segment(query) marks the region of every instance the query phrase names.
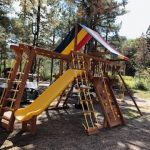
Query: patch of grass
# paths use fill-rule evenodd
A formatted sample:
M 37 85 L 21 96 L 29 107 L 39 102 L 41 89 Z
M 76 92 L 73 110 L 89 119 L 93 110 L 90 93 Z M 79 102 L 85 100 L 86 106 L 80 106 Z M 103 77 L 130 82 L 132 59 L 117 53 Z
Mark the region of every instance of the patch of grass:
M 134 77 L 136 78 L 129 76 L 123 76 L 125 82 L 130 89 L 141 90 L 146 91 L 150 91 L 150 80 L 144 78 L 140 78 Z
M 134 96 L 145 99 L 149 99 L 150 101 L 150 79 L 141 78 L 135 77 L 136 78 L 129 76 L 125 76 L 123 77 L 125 81 L 125 82 L 130 89 L 134 92 Z
M 133 77 L 129 76 L 123 76 L 123 78 L 125 82 L 130 89 L 134 89 L 135 85 L 135 81 Z
M 138 90 L 134 90 L 134 96 L 144 99 L 150 100 L 150 91 L 144 91 Z

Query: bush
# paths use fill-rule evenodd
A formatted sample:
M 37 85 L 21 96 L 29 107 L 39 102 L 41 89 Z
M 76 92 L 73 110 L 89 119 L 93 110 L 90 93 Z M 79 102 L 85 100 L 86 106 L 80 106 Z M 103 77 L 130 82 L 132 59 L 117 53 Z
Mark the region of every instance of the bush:
M 44 71 L 40 73 L 40 75 L 44 81 L 48 81 L 50 78 L 50 73 L 49 73 L 45 71 L 44 73 Z
M 135 88 L 135 81 L 133 77 L 129 76 L 123 76 L 124 80 L 127 85 L 128 88 L 133 89 Z
M 147 91 L 145 90 L 148 90 L 144 83 L 140 81 L 135 84 L 135 89 Z
M 130 89 L 141 90 L 146 91 L 150 90 L 150 80 L 144 78 L 140 78 L 140 79 L 137 77 L 134 78 L 130 76 L 123 76 L 123 77 L 125 81 L 125 82 Z

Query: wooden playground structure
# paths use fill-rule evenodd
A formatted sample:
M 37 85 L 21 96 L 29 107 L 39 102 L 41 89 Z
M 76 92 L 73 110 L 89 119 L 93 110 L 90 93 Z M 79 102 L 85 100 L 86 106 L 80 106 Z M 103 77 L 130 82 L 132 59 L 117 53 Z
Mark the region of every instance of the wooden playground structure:
M 97 55 L 101 55 L 101 52 L 93 53 L 94 55 L 81 53 L 76 50 L 77 42 L 78 38 L 75 34 L 74 45 L 74 50 L 71 50 L 69 55 L 58 53 L 44 49 L 23 44 L 21 44 L 18 46 L 12 45 L 11 49 L 15 52 L 16 58 L 12 67 L 9 73 L 7 81 L 7 87 L 3 91 L 0 101 L 0 125 L 4 128 L 9 132 L 12 132 L 13 130 L 15 119 L 22 122 L 22 130 L 25 131 L 30 130 L 31 134 L 36 134 L 36 124 L 37 116 L 47 109 L 52 102 L 59 96 L 59 99 L 56 105 L 56 108 L 59 109 L 59 104 L 63 95 L 65 94 L 65 99 L 63 103 L 64 109 L 67 105 L 68 96 L 70 95 L 75 85 L 76 85 L 78 91 L 79 99 L 83 112 L 84 120 L 82 124 L 89 135 L 94 134 L 98 132 L 100 128 L 105 127 L 109 127 L 109 128 L 120 125 L 124 125 L 125 123 L 123 116 L 121 112 L 112 88 L 110 76 L 115 73 L 119 76 L 121 81 L 136 107 L 140 115 L 142 114 L 137 105 L 132 95 L 126 85 L 123 79 L 121 74 L 121 70 L 122 66 L 112 61 L 107 60 L 94 56 Z M 21 98 L 22 98 L 28 76 L 34 59 L 37 55 L 42 56 L 47 58 L 60 59 L 59 78 L 43 92 L 33 103 L 28 106 L 24 108 L 20 108 Z M 93 86 L 102 111 L 104 117 L 104 121 L 102 126 L 98 121 L 90 92 L 91 85 Z M 20 64 L 22 64 L 22 70 L 19 69 Z M 67 70 L 64 69 L 64 66 L 67 66 Z M 86 106 L 87 109 L 85 109 L 85 104 Z

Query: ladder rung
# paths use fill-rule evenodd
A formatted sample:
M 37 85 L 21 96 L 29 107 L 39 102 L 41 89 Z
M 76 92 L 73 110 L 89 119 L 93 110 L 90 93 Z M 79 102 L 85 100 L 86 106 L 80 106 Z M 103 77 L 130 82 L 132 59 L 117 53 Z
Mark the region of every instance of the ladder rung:
M 92 102 L 92 100 L 88 100 L 90 99 L 86 100 L 79 100 L 84 103 L 87 102 Z
M 23 81 L 14 80 L 16 81 L 11 81 L 14 83 L 21 83 Z
M 88 82 L 88 79 L 84 78 L 85 77 L 81 78 L 83 77 L 78 77 L 77 80 L 81 82 L 81 81 L 86 82 Z
M 89 91 L 90 88 L 89 87 L 85 88 L 87 87 L 80 87 L 79 89 L 78 87 L 79 92 L 85 92 Z
M 17 100 L 12 98 L 7 98 L 6 101 L 15 102 Z
M 66 97 L 64 96 L 60 98 L 62 99 L 60 100 L 66 100 Z
M 12 71 L 7 71 L 7 73 L 12 73 Z
M 89 115 L 96 112 L 92 111 L 84 111 L 84 115 Z
M 25 74 L 22 72 L 18 72 L 15 74 Z M 8 71 L 8 73 L 12 73 L 12 71 Z
M 17 74 L 25 74 L 22 72 L 17 72 Z
M 11 92 L 18 92 L 19 90 L 14 89 L 10 89 Z
M 15 81 L 11 81 L 13 83 L 21 83 L 23 81 L 13 80 Z M 9 82 L 10 80 L 11 79 L 7 79 Z
M 82 89 L 91 89 L 91 87 L 90 86 L 82 85 L 79 87 Z

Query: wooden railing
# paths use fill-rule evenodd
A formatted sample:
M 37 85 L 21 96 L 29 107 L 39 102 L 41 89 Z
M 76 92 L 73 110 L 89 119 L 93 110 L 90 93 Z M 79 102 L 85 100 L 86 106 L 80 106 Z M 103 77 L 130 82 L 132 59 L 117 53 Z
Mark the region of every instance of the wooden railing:
M 89 76 L 94 77 L 101 77 L 105 75 L 103 74 L 111 74 L 109 73 L 113 74 L 115 72 L 121 71 L 123 66 L 114 62 L 102 59 L 103 58 L 100 58 L 92 56 L 77 52 L 73 51 L 72 54 L 75 58 L 82 58 L 82 61 L 84 58 L 85 64 L 85 68 L 89 75 Z M 80 62 L 75 62 L 78 63 Z M 80 69 L 79 67 L 78 69 Z

